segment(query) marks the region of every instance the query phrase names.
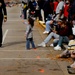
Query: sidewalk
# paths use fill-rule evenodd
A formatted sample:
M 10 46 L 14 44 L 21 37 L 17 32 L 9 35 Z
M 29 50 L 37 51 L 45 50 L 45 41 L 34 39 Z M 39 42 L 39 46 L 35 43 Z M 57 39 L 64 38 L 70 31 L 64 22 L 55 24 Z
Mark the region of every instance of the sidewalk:
M 56 60 L 56 55 L 62 52 L 63 51 L 54 51 L 52 47 L 49 47 L 49 44 L 52 42 L 48 43 L 47 47 L 43 48 L 44 47 L 39 47 L 35 50 L 31 49 L 32 50 L 26 50 L 25 45 L 25 31 L 26 25 L 23 24 L 22 19 L 20 19 L 19 15 L 20 11 L 20 8 L 18 7 L 11 7 L 13 8 L 8 8 L 8 19 L 7 23 L 4 23 L 3 28 L 3 32 L 4 36 L 3 37 L 4 39 L 3 44 L 3 48 L 0 48 L 0 75 L 11 75 L 9 74 L 14 75 L 70 75 L 67 72 L 66 66 L 70 64 L 68 61 L 64 61 L 63 59 L 63 61 L 59 59 Z M 45 39 L 47 35 L 43 35 L 42 33 L 44 30 L 44 29 L 36 20 L 35 25 L 33 31 L 34 37 L 34 41 L 36 45 L 40 43 Z

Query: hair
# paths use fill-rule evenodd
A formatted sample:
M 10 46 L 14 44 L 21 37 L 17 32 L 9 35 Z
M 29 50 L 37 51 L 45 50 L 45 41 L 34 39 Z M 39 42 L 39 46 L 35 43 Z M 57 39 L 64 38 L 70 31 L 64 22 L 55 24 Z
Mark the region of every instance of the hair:
M 29 16 L 28 21 L 32 28 L 34 25 L 34 21 L 31 16 L 30 18 Z

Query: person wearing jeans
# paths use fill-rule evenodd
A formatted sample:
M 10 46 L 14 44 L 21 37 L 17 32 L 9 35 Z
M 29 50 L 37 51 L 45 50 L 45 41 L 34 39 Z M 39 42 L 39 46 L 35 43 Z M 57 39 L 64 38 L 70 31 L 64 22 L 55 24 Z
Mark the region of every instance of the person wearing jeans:
M 26 30 L 26 34 L 25 32 L 26 36 L 26 49 L 29 50 L 30 48 L 30 42 L 31 44 L 33 49 L 35 49 L 35 45 L 33 39 L 33 35 L 32 31 L 34 31 L 32 29 L 34 25 L 34 21 L 31 16 L 30 18 L 29 16 L 27 25 Z
M 38 44 L 38 46 L 46 47 L 46 45 L 54 36 L 55 39 L 59 39 L 59 35 L 57 33 L 57 29 L 56 31 L 57 27 L 56 29 L 57 25 L 56 27 L 54 25 L 55 30 L 52 31 L 41 44 Z
M 54 47 L 54 50 L 62 50 L 60 49 L 64 47 L 62 43 L 68 44 L 69 40 L 70 39 L 66 36 L 62 37 L 64 36 L 59 36 L 59 39 L 55 39 L 53 43 L 53 45 L 56 46 L 56 47 Z M 61 47 L 56 49 L 57 46 L 58 46 Z
M 68 39 L 69 33 L 69 28 L 66 22 L 67 21 L 62 20 L 60 25 L 59 26 L 59 30 L 58 35 L 59 33 L 59 39 L 56 47 L 54 47 L 54 50 L 61 50 L 61 46 L 63 42 L 63 41 L 68 43 L 69 41 L 69 37 Z
M 33 39 L 34 38 L 29 38 L 25 41 L 27 42 L 26 45 L 27 49 L 30 49 L 30 44 L 31 42 L 32 48 L 35 48 L 35 45 Z
M 54 36 L 55 39 L 59 39 L 59 35 L 53 32 L 51 32 L 41 44 L 38 44 L 38 46 L 46 47 L 46 45 Z
M 60 47 L 62 42 L 63 42 L 68 44 L 69 40 L 70 39 L 66 36 L 62 37 L 64 36 L 60 36 L 59 38 L 59 42 L 58 43 Z
M 60 14 L 59 14 L 54 17 L 53 15 L 50 20 L 46 21 L 46 28 L 44 32 L 42 33 L 45 34 L 47 33 L 48 35 L 49 31 L 50 33 L 53 27 L 53 25 L 57 25 L 57 23 L 59 20 L 64 18 L 64 16 L 62 12 L 60 17 Z
M 53 20 L 48 21 L 50 20 L 46 21 L 46 28 L 44 32 L 43 33 L 43 34 L 51 32 L 52 27 L 50 26 L 53 25 Z

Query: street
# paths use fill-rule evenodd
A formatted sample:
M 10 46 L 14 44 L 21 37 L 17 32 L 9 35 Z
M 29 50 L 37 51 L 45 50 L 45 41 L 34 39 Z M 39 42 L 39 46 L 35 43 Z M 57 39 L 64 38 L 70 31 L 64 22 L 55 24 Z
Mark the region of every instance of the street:
M 55 58 L 56 55 L 61 53 L 63 51 L 54 51 L 52 47 L 49 46 L 49 45 L 51 42 L 48 44 L 48 47 L 36 47 L 38 48 L 36 49 L 26 50 L 25 43 L 26 45 L 25 34 L 25 30 L 26 26 L 23 22 L 23 21 L 20 17 L 20 7 L 16 6 L 12 7 L 7 7 L 8 17 L 8 19 L 6 23 L 3 23 L 3 46 L 4 47 L 0 48 L 0 75 L 69 75 L 67 71 L 67 70 L 66 66 L 70 64 L 71 63 L 67 61 L 57 60 Z M 33 35 L 35 44 L 37 46 L 37 44 L 41 43 L 46 37 L 48 35 L 43 35 L 44 28 L 41 28 L 43 27 L 39 25 L 39 22 L 38 24 L 36 20 L 35 25 L 33 31 L 34 37 Z

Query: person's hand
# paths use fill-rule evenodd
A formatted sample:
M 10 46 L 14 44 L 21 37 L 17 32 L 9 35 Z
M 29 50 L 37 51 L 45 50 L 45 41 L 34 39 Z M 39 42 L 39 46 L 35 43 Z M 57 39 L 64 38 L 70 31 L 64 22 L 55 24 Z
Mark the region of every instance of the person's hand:
M 52 31 L 55 33 L 57 33 L 57 31 L 55 30 Z
M 27 33 L 25 33 L 25 38 L 27 35 Z
M 53 20 L 52 21 L 51 19 L 50 24 L 53 24 Z
M 4 22 L 8 21 L 7 20 L 7 16 L 4 16 Z
M 4 22 L 8 21 L 6 20 L 8 19 L 4 19 Z

